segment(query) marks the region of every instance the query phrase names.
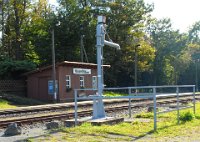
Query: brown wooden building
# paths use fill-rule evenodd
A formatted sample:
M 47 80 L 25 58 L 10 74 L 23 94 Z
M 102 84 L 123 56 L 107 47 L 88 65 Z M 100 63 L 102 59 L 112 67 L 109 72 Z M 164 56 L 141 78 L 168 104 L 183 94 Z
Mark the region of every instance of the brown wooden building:
M 74 99 L 74 89 L 87 88 L 96 88 L 97 86 L 97 64 L 90 63 L 74 62 L 65 61 L 60 63 L 56 64 L 56 69 L 57 91 L 57 102 L 73 101 Z M 27 79 L 27 93 L 28 97 L 40 100 L 48 101 L 52 101 L 54 99 L 52 91 L 52 66 L 48 66 L 26 73 Z M 82 94 L 95 93 L 94 91 L 92 92 L 87 92 L 83 91 Z

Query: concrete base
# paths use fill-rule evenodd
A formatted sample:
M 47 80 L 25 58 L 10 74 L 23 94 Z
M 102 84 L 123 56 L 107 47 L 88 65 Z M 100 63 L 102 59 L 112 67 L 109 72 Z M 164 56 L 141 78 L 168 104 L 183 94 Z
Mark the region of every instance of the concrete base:
M 124 118 L 120 118 L 108 117 L 96 119 L 92 119 L 92 117 L 87 117 L 79 119 L 78 118 L 77 125 L 81 125 L 82 123 L 87 122 L 91 123 L 91 124 L 96 126 L 100 126 L 104 124 L 108 125 L 112 125 L 120 123 L 124 121 Z M 67 127 L 74 127 L 75 125 L 75 119 L 70 119 L 72 120 L 68 120 L 64 121 L 64 125 Z
M 64 126 L 69 127 L 74 127 L 75 125 L 75 119 L 71 119 L 69 120 L 65 120 L 64 122 Z M 77 125 L 81 125 L 83 123 L 88 121 L 92 119 L 92 117 L 86 117 L 84 118 L 78 119 L 77 121 Z
M 124 118 L 120 118 L 108 117 L 104 117 L 106 118 L 94 119 L 87 122 L 91 122 L 91 124 L 96 126 L 100 126 L 104 124 L 108 125 L 112 125 L 120 123 L 124 121 Z

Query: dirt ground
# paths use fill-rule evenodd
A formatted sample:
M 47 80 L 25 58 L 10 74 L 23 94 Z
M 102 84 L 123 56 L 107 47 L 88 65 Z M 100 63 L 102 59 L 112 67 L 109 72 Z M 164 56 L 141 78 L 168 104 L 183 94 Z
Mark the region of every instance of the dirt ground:
M 34 128 L 29 128 L 23 129 L 22 133 L 21 135 L 13 136 L 8 137 L 4 136 L 4 130 L 0 130 L 0 142 L 26 142 L 29 137 L 29 139 L 31 138 L 34 142 L 38 142 L 40 141 L 45 142 L 49 142 L 50 139 L 49 138 L 55 142 L 66 142 L 66 140 L 62 138 L 67 136 L 64 133 L 60 132 L 51 132 L 45 129 L 47 128 L 43 127 L 36 127 Z M 128 140 L 122 140 L 129 137 L 130 141 L 133 142 L 200 142 L 200 131 L 195 130 L 191 132 L 190 133 L 189 131 L 187 136 L 166 137 L 160 138 L 158 139 L 152 135 L 150 134 L 143 137 L 134 137 L 118 135 L 114 135 L 110 134 L 102 140 L 102 142 L 106 142 L 108 141 L 115 142 L 115 140 L 119 142 L 120 140 L 118 139 L 121 139 L 121 142 L 124 142 Z M 70 135 L 71 138 L 78 136 L 75 134 Z M 81 142 L 83 142 L 86 140 L 82 139 Z M 95 140 L 99 142 L 99 140 L 98 138 Z

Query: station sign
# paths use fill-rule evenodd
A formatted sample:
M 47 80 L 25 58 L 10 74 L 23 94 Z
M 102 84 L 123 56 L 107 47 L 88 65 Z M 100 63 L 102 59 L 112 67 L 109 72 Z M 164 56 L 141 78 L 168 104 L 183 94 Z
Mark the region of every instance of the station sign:
M 91 74 L 91 69 L 87 69 L 79 68 L 73 68 L 73 74 L 74 74 L 82 75 Z

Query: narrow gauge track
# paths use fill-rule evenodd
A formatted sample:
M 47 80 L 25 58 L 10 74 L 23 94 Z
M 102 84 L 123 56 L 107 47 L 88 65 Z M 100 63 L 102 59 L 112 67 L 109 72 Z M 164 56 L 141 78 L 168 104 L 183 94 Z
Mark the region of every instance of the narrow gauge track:
M 63 112 L 54 114 L 38 115 L 32 115 L 24 117 L 15 117 L 11 119 L 0 120 L 0 128 L 4 128 L 8 126 L 9 124 L 14 122 L 18 124 L 18 125 L 22 125 L 31 124 L 38 122 L 48 122 L 54 120 L 63 120 L 70 119 L 74 118 L 74 112 Z M 128 105 L 122 105 L 120 106 L 110 107 L 106 107 L 105 110 L 108 113 L 124 110 L 126 110 L 128 109 Z M 140 101 L 133 103 L 132 102 L 131 108 L 137 108 L 147 106 L 152 106 L 153 102 L 152 101 L 146 102 L 140 100 Z M 157 105 L 159 106 L 160 105 L 167 104 L 176 103 L 176 99 L 172 99 L 170 100 L 161 100 L 157 101 Z M 78 114 L 79 117 L 91 116 L 92 115 L 92 111 L 91 109 L 89 110 L 79 111 Z M 187 98 L 183 99 L 180 100 L 181 103 L 191 102 L 192 101 L 191 97 L 190 100 L 187 96 Z M 195 99 L 198 100 L 200 100 L 200 98 Z M 82 106 L 84 104 L 83 102 Z
M 51 104 L 34 106 L 22 107 L 17 108 L 13 109 L 0 110 L 0 118 L 5 115 L 10 115 L 30 113 L 33 112 L 31 113 L 37 112 L 35 113 L 42 112 L 50 111 L 55 110 L 53 111 L 57 110 L 61 110 L 74 109 L 74 103 L 61 103 L 59 104 Z M 125 103 L 128 102 L 127 99 L 126 100 L 122 100 L 106 101 L 104 103 L 105 105 L 121 103 Z M 82 101 L 84 102 L 79 102 L 78 105 L 80 107 L 91 107 L 93 103 L 90 101 Z
M 14 116 L 18 114 L 21 115 L 28 113 L 32 113 L 45 112 L 45 113 L 49 111 L 64 110 L 74 109 L 74 103 L 60 103 L 62 104 L 57 104 L 41 105 L 35 106 L 21 107 L 13 109 L 0 110 L 0 119 L 3 116 L 7 116 L 12 117 L 12 115 Z M 118 99 L 114 100 L 105 100 L 104 102 L 105 106 L 110 105 L 126 103 L 130 100 L 127 99 Z M 92 101 L 82 101 L 84 102 L 79 102 L 78 105 L 79 108 L 90 107 L 94 104 L 93 103 Z M 133 103 L 144 102 L 150 99 L 132 99 L 131 102 Z M 171 97 L 165 97 L 159 98 L 156 100 L 163 100 L 172 99 L 175 97 L 173 96 L 169 96 Z M 190 98 L 193 96 L 189 95 L 191 96 L 184 95 L 186 96 L 180 96 L 180 98 Z M 196 99 L 200 98 L 200 94 L 198 94 L 197 96 L 196 94 Z

